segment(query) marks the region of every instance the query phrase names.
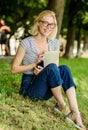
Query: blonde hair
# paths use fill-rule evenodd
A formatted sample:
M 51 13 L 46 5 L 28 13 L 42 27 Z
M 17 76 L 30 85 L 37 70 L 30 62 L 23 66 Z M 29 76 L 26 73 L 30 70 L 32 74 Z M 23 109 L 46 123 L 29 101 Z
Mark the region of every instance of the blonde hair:
M 55 21 L 56 26 L 55 27 L 52 32 L 49 36 L 48 38 L 55 38 L 57 33 L 57 23 L 56 19 L 55 14 L 53 11 L 47 10 L 42 11 L 39 15 L 38 15 L 34 21 L 34 24 L 31 28 L 29 32 L 30 34 L 34 36 L 38 34 L 38 25 L 36 23 L 41 20 L 44 16 L 49 15 L 51 15 Z

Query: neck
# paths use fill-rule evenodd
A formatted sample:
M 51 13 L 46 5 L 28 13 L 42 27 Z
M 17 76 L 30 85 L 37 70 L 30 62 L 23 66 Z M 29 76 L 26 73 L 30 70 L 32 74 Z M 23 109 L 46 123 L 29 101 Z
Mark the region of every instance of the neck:
M 37 35 L 34 37 L 36 41 L 40 44 L 43 43 L 41 44 L 45 43 L 43 44 L 47 43 L 47 38 L 41 35 Z
M 44 52 L 48 50 L 49 49 L 48 45 L 48 41 L 46 37 L 38 35 L 34 36 L 36 47 L 39 54 L 42 52 Z

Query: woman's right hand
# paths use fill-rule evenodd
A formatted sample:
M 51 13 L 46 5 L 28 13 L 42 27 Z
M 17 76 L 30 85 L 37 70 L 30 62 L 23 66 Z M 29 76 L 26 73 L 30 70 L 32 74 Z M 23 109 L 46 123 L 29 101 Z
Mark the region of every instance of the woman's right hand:
M 34 69 L 34 74 L 37 75 L 43 70 L 43 67 L 41 66 L 36 66 Z
M 44 52 L 43 52 L 39 54 L 37 59 L 35 63 L 36 65 L 43 60 L 43 58 Z

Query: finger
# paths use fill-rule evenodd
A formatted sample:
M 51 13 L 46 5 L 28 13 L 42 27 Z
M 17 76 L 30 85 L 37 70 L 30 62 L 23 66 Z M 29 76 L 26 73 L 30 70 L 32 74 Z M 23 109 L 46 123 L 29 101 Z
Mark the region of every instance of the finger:
M 43 67 L 38 65 L 37 68 L 39 69 L 43 69 Z
M 34 71 L 34 74 L 37 75 L 37 73 L 38 72 Z

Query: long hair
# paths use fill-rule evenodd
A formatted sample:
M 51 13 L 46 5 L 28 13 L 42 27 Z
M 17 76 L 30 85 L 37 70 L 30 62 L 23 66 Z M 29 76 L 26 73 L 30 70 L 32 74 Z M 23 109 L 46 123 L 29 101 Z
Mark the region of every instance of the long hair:
M 47 10 L 45 10 L 43 11 L 38 15 L 34 21 L 34 24 L 31 28 L 29 32 L 30 34 L 34 36 L 38 34 L 38 27 L 37 22 L 41 20 L 44 16 L 49 15 L 51 15 L 52 16 L 54 20 L 56 25 L 52 32 L 52 33 L 47 37 L 52 39 L 56 37 L 57 31 L 57 23 L 56 19 L 55 14 L 53 11 Z

